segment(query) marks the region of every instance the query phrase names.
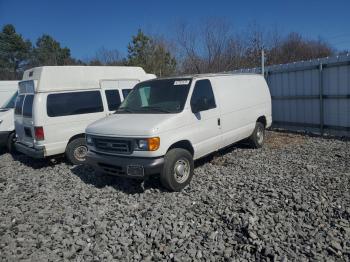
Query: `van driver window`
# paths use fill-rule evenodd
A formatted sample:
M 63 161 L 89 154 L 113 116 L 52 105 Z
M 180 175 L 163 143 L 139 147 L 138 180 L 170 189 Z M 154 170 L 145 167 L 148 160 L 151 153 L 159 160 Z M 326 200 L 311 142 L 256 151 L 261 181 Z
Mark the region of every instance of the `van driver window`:
M 119 91 L 115 89 L 116 90 L 106 90 L 105 92 L 107 100 L 108 106 L 109 111 L 113 111 L 117 110 L 121 103 L 121 97 L 120 99 Z
M 192 95 L 191 102 L 191 106 L 195 105 L 196 104 L 200 101 L 205 101 L 206 103 L 206 110 L 216 108 L 216 105 L 214 96 L 211 84 L 209 80 L 205 79 L 206 80 L 198 80 L 195 85 Z

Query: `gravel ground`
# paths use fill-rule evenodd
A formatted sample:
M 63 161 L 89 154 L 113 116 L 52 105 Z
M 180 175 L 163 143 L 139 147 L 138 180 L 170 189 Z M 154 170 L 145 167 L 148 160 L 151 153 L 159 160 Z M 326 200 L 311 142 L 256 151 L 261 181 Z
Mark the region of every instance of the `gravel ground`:
M 167 260 L 179 261 L 200 260 L 222 261 L 239 260 L 286 261 L 290 260 L 309 261 L 350 261 L 350 142 L 282 133 L 268 132 L 267 143 L 263 149 L 253 150 L 239 144 L 196 163 L 195 175 L 190 186 L 180 193 L 171 193 L 164 191 L 156 179 L 146 181 L 143 187 L 136 181 L 118 178 L 98 177 L 87 167 L 72 167 L 61 160 L 53 161 L 34 161 L 24 156 L 12 156 L 6 153 L 0 154 L 0 261 L 26 260 L 30 261 L 65 260 L 85 261 L 110 260 L 136 261 Z

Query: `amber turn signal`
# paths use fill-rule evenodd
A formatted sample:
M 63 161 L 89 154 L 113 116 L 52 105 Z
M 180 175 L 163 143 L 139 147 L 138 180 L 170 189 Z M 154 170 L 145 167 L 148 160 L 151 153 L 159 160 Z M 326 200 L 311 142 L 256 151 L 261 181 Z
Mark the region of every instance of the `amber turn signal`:
M 155 151 L 159 149 L 160 145 L 160 138 L 158 137 L 152 137 L 154 138 L 150 138 L 146 139 L 148 140 L 148 150 L 151 151 Z

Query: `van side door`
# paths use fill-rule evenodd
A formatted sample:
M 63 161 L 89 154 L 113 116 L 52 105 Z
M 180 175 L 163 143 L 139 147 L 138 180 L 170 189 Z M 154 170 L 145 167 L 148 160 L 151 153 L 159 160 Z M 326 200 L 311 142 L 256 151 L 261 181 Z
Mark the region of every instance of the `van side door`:
M 192 113 L 191 128 L 193 128 L 195 134 L 193 140 L 195 151 L 195 158 L 198 158 L 218 150 L 220 148 L 221 140 L 221 133 L 220 112 L 215 95 L 210 80 L 206 79 L 201 80 L 197 80 L 194 87 L 191 98 L 190 102 L 191 108 Z

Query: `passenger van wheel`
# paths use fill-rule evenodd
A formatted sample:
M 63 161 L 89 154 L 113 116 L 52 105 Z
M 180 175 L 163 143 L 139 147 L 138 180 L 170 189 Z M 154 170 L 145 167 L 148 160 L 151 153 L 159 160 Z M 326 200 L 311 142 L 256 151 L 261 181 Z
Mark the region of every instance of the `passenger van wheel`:
M 253 133 L 250 137 L 249 139 L 250 145 L 254 148 L 261 148 L 263 145 L 265 138 L 265 128 L 264 124 L 260 122 L 256 122 L 256 125 Z
M 7 148 L 8 152 L 12 154 L 12 153 L 16 153 L 16 150 L 14 145 L 15 139 L 15 134 L 14 132 L 12 133 L 8 136 L 7 144 Z
M 162 185 L 166 188 L 171 191 L 179 191 L 186 187 L 190 182 L 192 178 L 194 170 L 194 167 L 192 155 L 186 150 L 179 148 L 169 150 L 165 156 L 165 161 L 164 165 L 163 170 L 160 177 Z
M 84 164 L 86 160 L 86 157 L 88 150 L 86 143 L 84 138 L 79 138 L 75 139 L 69 143 L 66 149 L 66 156 L 71 163 L 75 165 L 77 165 Z

